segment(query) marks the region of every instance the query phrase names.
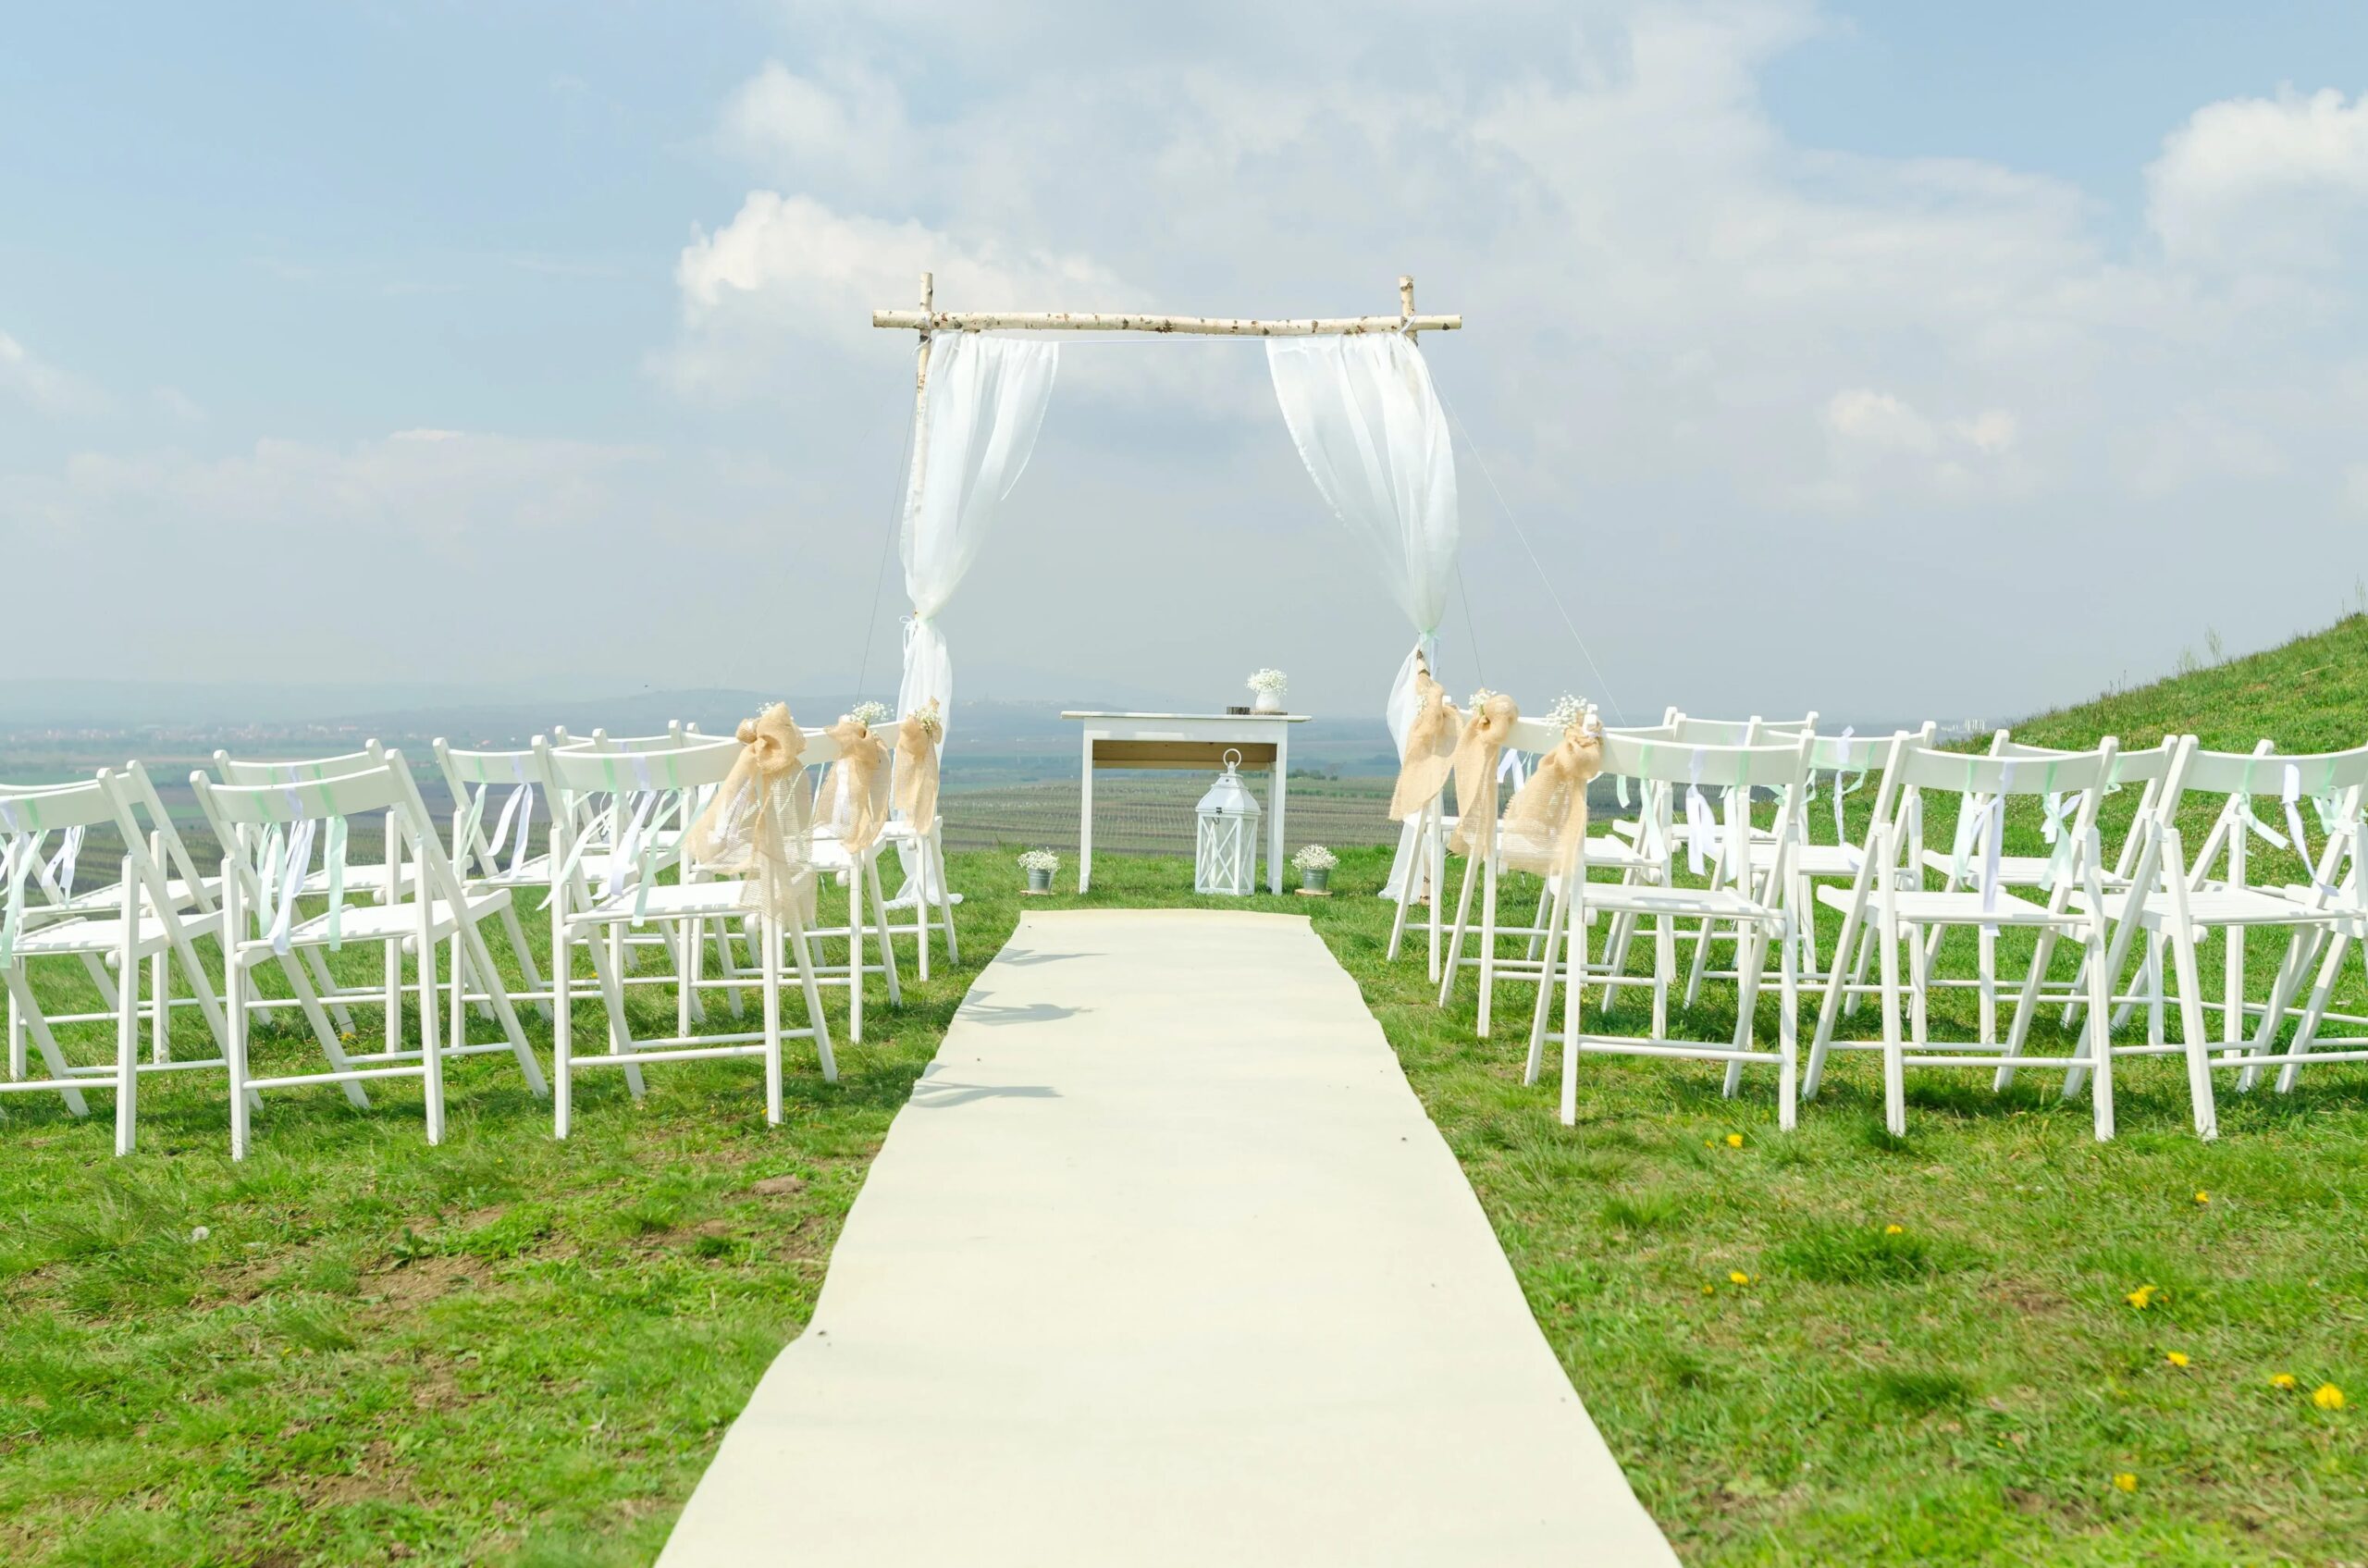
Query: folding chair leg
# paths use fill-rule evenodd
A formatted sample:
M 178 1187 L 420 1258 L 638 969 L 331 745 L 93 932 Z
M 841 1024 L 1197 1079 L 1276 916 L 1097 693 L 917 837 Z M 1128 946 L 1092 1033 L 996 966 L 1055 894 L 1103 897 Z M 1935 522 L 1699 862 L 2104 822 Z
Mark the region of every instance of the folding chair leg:
M 787 930 L 792 952 L 798 973 L 825 1082 L 836 1082 L 837 1073 L 828 1027 L 814 973 L 808 941 L 801 920 L 794 910 Z M 779 988 L 777 983 L 770 988 L 777 1002 Z
M 1707 918 L 1699 922 L 1696 929 L 1695 951 L 1690 968 L 1683 1006 L 1690 1010 L 1696 1005 L 1707 969 L 1714 932 L 1720 924 Z M 1742 940 L 1738 935 L 1737 949 L 1740 954 Z
M 1492 832 L 1486 846 L 1483 873 L 1485 905 L 1481 916 L 1482 932 L 1479 962 L 1479 992 L 1475 1021 L 1476 1037 L 1487 1039 L 1490 1030 L 1493 984 L 1495 977 L 1499 862 Z
M 24 1017 L 19 1007 L 15 991 L 12 985 L 7 994 L 6 1040 L 6 1071 L 10 1081 L 22 1080 L 28 1074 L 28 1063 Z
M 1788 931 L 1782 940 L 1779 1037 L 1780 1066 L 1779 1085 L 1779 1130 L 1792 1131 L 1797 1123 L 1797 1104 L 1799 973 L 1794 945 Z
M 1896 918 L 1894 880 L 1888 873 L 1880 878 L 1877 931 L 1881 976 L 1881 1011 L 1885 1126 L 1893 1137 L 1905 1137 L 1904 1053 L 1901 1040 L 1899 953 L 1902 935 Z
M 2082 1037 L 2089 1046 L 2093 1077 L 2091 1092 L 2095 1135 L 2099 1141 L 2109 1141 L 2115 1135 L 2111 1039 L 2107 972 L 2097 936 L 2092 932 L 2089 941 L 2090 963 L 2089 1025 Z
M 2209 1059 L 2211 1043 L 2201 996 L 2200 969 L 2191 929 L 2181 929 L 2172 936 L 2172 955 L 2179 994 L 2182 1036 L 2194 1125 L 2199 1137 L 2208 1140 L 2216 1138 L 2216 1109 Z M 2181 891 L 2174 888 L 2175 898 Z
M 1910 936 L 1908 948 L 1910 1012 L 1909 1016 L 1910 1042 L 1920 1050 L 1929 1043 L 1929 979 L 1935 944 Z M 1936 937 L 1942 928 L 1935 925 L 1930 934 Z
M 150 962 L 150 1025 L 152 1056 L 155 1065 L 166 1065 L 171 1060 L 170 1048 L 171 992 L 170 983 L 170 955 L 167 949 L 160 948 L 152 957 Z
M 903 1000 L 898 964 L 890 927 L 891 918 L 886 908 L 878 870 L 877 851 L 866 859 L 864 870 L 876 948 L 885 978 L 888 1002 L 893 1006 L 901 1007 Z
M 1606 978 L 1603 983 L 1600 1010 L 1608 1015 L 1613 1006 L 1618 989 L 1626 982 L 1624 977 L 1638 918 L 1629 912 L 1614 916 L 1607 934 Z
M 2338 932 L 2328 945 L 2309 1003 L 2288 1054 L 2297 1057 L 2307 1055 L 2314 1045 L 2316 1033 L 2353 939 L 2349 933 Z M 2273 994 L 2272 1006 L 2263 1012 L 2254 1055 L 2269 1056 L 2276 1032 L 2278 997 Z M 2300 1061 L 2289 1061 L 2281 1067 L 2276 1087 L 2279 1093 L 2290 1093 L 2299 1080 Z M 2249 1065 L 2241 1074 L 2239 1089 L 2249 1090 L 2258 1081 L 2261 1067 Z M 2368 948 L 2363 948 L 2363 957 L 2368 957 Z
M 551 1004 L 538 995 L 549 988 L 539 971 L 539 968 L 528 944 L 513 903 L 505 903 L 500 910 L 500 916 L 519 965 L 522 981 L 526 992 L 538 994 L 535 1006 L 539 1018 L 546 1022 L 550 1022 L 554 1015 Z
M 131 860 L 123 861 L 123 885 L 126 891 L 117 969 L 122 979 L 117 1012 L 115 1152 L 119 1158 L 132 1154 L 135 1135 L 140 1006 L 139 991 L 140 965 L 138 955 L 139 908 Z
M 1986 925 L 1978 928 L 1979 1012 L 1979 1040 L 1985 1047 L 1996 1042 L 1997 1013 L 1997 984 L 1996 967 L 1997 928 Z
M 587 944 L 597 978 L 609 1016 L 610 1056 L 634 1055 L 629 1023 L 624 1011 L 624 994 L 621 978 L 610 965 L 614 950 L 601 931 L 594 930 Z M 630 1064 L 622 1068 L 630 1093 L 637 1100 L 647 1092 L 639 1068 Z
M 852 1043 L 861 1044 L 866 981 L 865 952 L 864 881 L 855 857 L 850 857 L 847 893 L 847 963 L 850 1003 L 849 1039 Z
M 38 1052 L 51 1080 L 66 1080 L 70 1070 L 47 1022 L 34 1002 L 22 967 L 10 969 L 8 981 L 12 1003 L 20 1008 L 30 1027 L 33 1045 Z M 79 1118 L 88 1115 L 88 1104 L 80 1091 L 69 1086 L 59 1091 L 69 1112 Z
M 732 930 L 733 922 L 729 920 L 717 920 L 711 928 L 720 969 L 726 982 L 726 997 L 732 1015 L 736 1020 L 744 1016 L 743 989 L 739 982 L 741 973 L 735 954 L 736 940 Z
M 438 956 L 441 944 L 434 940 L 428 926 L 428 902 L 423 897 L 418 904 L 421 911 L 417 957 L 419 986 L 419 1022 L 424 1091 L 427 1093 L 427 1141 L 432 1146 L 440 1143 L 442 1132 L 439 1052 L 441 1043 Z
M 1768 937 L 1763 928 L 1754 921 L 1748 928 L 1737 925 L 1738 1016 L 1733 1043 L 1737 1050 L 1748 1050 L 1756 1037 L 1756 1006 L 1767 957 Z M 1740 1091 L 1744 1065 L 1739 1059 L 1728 1062 L 1722 1084 L 1722 1097 L 1733 1099 Z
M 573 939 L 566 924 L 564 897 L 555 896 L 551 904 L 551 929 L 553 1025 L 554 1056 L 552 1087 L 555 1138 L 564 1141 L 572 1130 L 573 1044 Z
M 1846 975 L 1853 973 L 1851 967 L 1855 949 L 1858 967 L 1855 972 L 1862 974 L 1868 948 L 1868 925 L 1866 918 L 1870 890 L 1863 885 L 1854 885 L 1851 904 L 1845 911 L 1843 927 L 1835 941 L 1825 994 L 1820 1001 L 1819 1018 L 1801 1089 L 1802 1099 L 1814 1099 L 1818 1093 L 1838 1019 L 1848 1014 L 1854 997 L 1847 989 Z
M 1524 1085 L 1534 1085 L 1539 1078 L 1556 985 L 1558 957 L 1562 948 L 1571 895 L 1570 878 L 1564 878 L 1556 889 L 1544 924 L 1545 933 L 1537 997 L 1533 1012 L 1530 1044 L 1523 1077 Z M 1585 970 L 1583 956 L 1561 983 L 1573 986 L 1583 982 Z
M 2002 1053 L 2010 1062 L 2000 1066 L 1993 1077 L 1993 1093 L 2004 1093 L 2010 1085 L 2016 1070 L 2010 1060 L 2021 1056 L 2035 1013 L 2040 991 L 2054 957 L 2059 935 L 2053 927 L 2044 927 L 2039 933 L 2030 968 L 2027 973 Z M 2088 960 L 2085 955 L 2082 961 L 2084 970 Z
M 1415 819 L 1425 826 L 1417 827 L 1413 834 L 1402 839 L 1408 851 L 1397 891 L 1390 934 L 1386 952 L 1386 961 L 1394 963 L 1400 957 L 1411 906 L 1416 861 L 1426 855 L 1426 816 Z
M 1675 932 L 1673 919 L 1665 913 L 1654 915 L 1655 965 L 1652 1018 L 1652 1040 L 1667 1040 L 1669 1000 L 1675 971 Z
M 224 1042 L 228 1091 L 232 1159 L 240 1162 L 246 1157 L 252 1140 L 253 1092 L 246 1088 L 248 1076 L 247 1045 L 249 1017 L 245 1002 L 246 975 L 237 958 L 226 956 L 225 994 L 226 1028 Z M 226 909 L 235 910 L 237 895 L 227 873 L 224 878 Z M 226 930 L 236 932 L 236 926 L 226 920 Z
M 1575 1126 L 1576 1071 L 1581 1049 L 1581 1027 L 1583 1017 L 1579 984 L 1566 984 L 1562 992 L 1563 1064 L 1560 1112 L 1562 1125 Z M 1573 971 L 1577 975 L 1584 975 L 1583 963 Z
M 780 964 L 781 932 L 769 913 L 756 920 L 757 936 L 761 945 L 759 959 L 762 994 L 760 1009 L 763 1022 L 766 1116 L 768 1125 L 779 1126 L 783 1114 L 783 1054 L 780 1006 Z M 810 998 L 813 985 L 809 972 L 805 977 Z M 801 944 L 799 963 L 804 967 L 805 954 Z
M 1443 1007 L 1449 1004 L 1459 974 L 1472 899 L 1474 892 L 1476 856 L 1468 854 L 1465 858 L 1451 931 L 1441 974 L 1436 977 L 1438 982 L 1437 1005 Z
M 960 964 L 958 938 L 956 929 L 949 873 L 940 829 L 933 823 L 930 834 L 932 859 L 937 869 L 938 904 L 942 919 L 947 962 L 953 965 Z
M 507 991 L 501 983 L 480 930 L 474 921 L 463 918 L 458 921 L 457 944 L 463 945 L 470 962 L 478 968 L 487 994 L 530 1092 L 539 1098 L 549 1092 L 536 1056 L 525 1035 Z
M 1844 999 L 1844 1016 L 1855 1016 L 1862 999 L 1874 950 L 1875 937 L 1869 924 L 1861 928 L 1851 970 L 1852 993 Z

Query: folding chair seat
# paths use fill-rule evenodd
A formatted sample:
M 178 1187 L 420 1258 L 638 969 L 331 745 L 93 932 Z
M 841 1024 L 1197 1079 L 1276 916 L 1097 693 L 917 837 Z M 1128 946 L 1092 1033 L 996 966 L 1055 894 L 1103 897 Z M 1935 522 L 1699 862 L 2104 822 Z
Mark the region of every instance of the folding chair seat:
M 216 784 L 201 773 L 191 777 L 201 808 L 221 834 L 233 1158 L 244 1158 L 252 1142 L 251 1099 L 262 1091 L 336 1083 L 357 1105 L 366 1105 L 364 1082 L 414 1077 L 424 1080 L 428 1142 L 441 1142 L 445 1128 L 444 1068 L 451 1056 L 508 1050 L 533 1093 L 547 1093 L 546 1082 L 484 939 L 479 921 L 511 895 L 505 889 L 465 893 L 399 752 L 388 751 L 375 766 L 318 778 L 245 784 Z M 384 1049 L 352 1054 L 326 1028 L 315 1003 L 308 1007 L 328 1060 L 328 1071 L 255 1074 L 250 1057 L 254 970 L 276 960 L 300 987 L 305 973 L 290 957 L 375 945 L 384 951 Z M 342 898 L 352 821 L 382 818 L 386 829 L 378 904 L 349 907 Z M 472 1046 L 466 1036 L 470 985 L 486 997 L 501 1029 L 502 1042 Z M 404 1043 L 402 960 L 408 956 L 417 966 L 419 1044 Z M 306 917 L 296 907 L 314 879 L 315 838 L 322 843 L 320 871 L 330 893 L 327 909 Z M 365 989 L 344 990 L 347 1006 L 364 1006 Z
M 537 739 L 536 759 L 553 808 L 549 856 L 555 1056 L 555 1133 L 563 1140 L 572 1131 L 574 1079 L 587 1068 L 617 1068 L 636 1099 L 645 1092 L 642 1068 L 660 1063 L 755 1056 L 763 1059 L 767 1122 L 778 1125 L 782 1114 L 783 1040 L 812 1038 L 825 1081 L 836 1081 L 835 1064 L 803 917 L 750 906 L 748 890 L 741 880 L 708 880 L 700 866 L 685 858 L 678 883 L 660 883 L 655 852 L 631 858 L 596 893 L 576 846 L 580 798 L 614 791 L 613 757 L 588 750 L 561 751 Z M 630 1026 L 610 936 L 644 925 L 672 926 L 670 947 L 697 954 L 702 946 L 702 926 L 749 927 L 755 974 L 709 981 L 695 961 L 676 968 L 676 1033 L 663 1037 L 636 1037 Z M 712 793 L 729 778 L 743 748 L 729 742 L 641 753 L 662 787 L 696 794 Z M 707 1035 L 693 1032 L 692 1000 L 700 991 L 737 984 L 758 990 L 762 1028 Z M 609 1050 L 605 1056 L 578 1053 L 574 1041 L 574 949 L 580 940 L 587 949 L 608 1019 Z M 795 1030 L 783 1028 L 780 1008 L 784 945 L 808 1006 L 808 1025 Z M 802 863 L 808 854 L 806 792 L 796 788 L 798 819 L 789 828 Z M 829 752 L 829 737 L 796 736 L 808 752 Z M 805 862 L 797 880 L 810 887 L 812 868 Z
M 1814 1099 L 1831 1049 L 1878 1051 L 1882 1055 L 1886 1127 L 1894 1135 L 1906 1134 L 1905 1068 L 2039 1066 L 2070 1072 L 2079 1057 L 2039 1058 L 2021 1054 L 2054 946 L 2060 939 L 2078 942 L 2092 1005 L 2105 997 L 2105 923 L 2091 902 L 2074 903 L 2076 886 L 2101 897 L 2095 822 L 2099 799 L 2120 752 L 2110 738 L 2093 752 L 2041 757 L 1971 757 L 1931 750 L 1903 734 L 1893 738 L 1884 771 L 1896 773 L 1902 801 L 1896 821 L 1879 817 L 1870 826 L 1860 870 L 1848 888 L 1819 887 L 1819 901 L 1844 913 L 1802 1091 Z M 2007 890 L 1983 859 L 1975 889 L 1926 890 L 1922 802 L 1925 791 L 1953 789 L 1982 801 L 1990 852 L 2002 851 L 2007 803 L 2071 796 L 2078 807 L 2059 831 L 2069 834 L 2072 849 L 2042 904 Z M 1970 1045 L 1933 1041 L 1928 1008 L 1940 932 L 1963 927 L 1979 934 L 1980 1040 Z M 1844 1000 L 1859 988 L 1845 978 L 1856 938 L 1870 928 L 1880 961 L 1880 1040 L 1837 1039 Z M 2023 982 L 2004 1049 L 1996 1043 L 1996 933 L 2009 926 L 2036 932 L 2036 954 Z M 2092 1105 L 2097 1137 L 2114 1135 L 2110 1070 L 2098 1073 Z M 1900 948 L 1906 945 L 1909 976 L 1902 987 Z M 1903 998 L 1910 1014 L 1906 1041 L 1900 1031 Z
M 104 769 L 92 782 L 0 796 L 0 970 L 6 991 L 7 1077 L 0 1092 L 56 1093 L 75 1117 L 87 1115 L 84 1089 L 115 1092 L 117 1154 L 129 1154 L 135 1145 L 137 1079 L 146 1072 L 222 1064 L 168 1060 L 172 968 L 177 960 L 191 978 L 195 998 L 218 1035 L 225 1019 L 192 945 L 218 928 L 216 914 L 187 915 L 159 900 L 165 882 L 153 858 L 160 846 L 139 833 L 129 791 L 120 777 Z M 52 832 L 80 835 L 92 826 L 114 829 L 124 840 L 114 909 L 26 924 L 25 893 Z M 79 959 L 98 981 L 104 1006 L 96 1013 L 44 1012 L 31 983 L 30 966 L 35 959 Z M 105 1068 L 79 1066 L 68 1060 L 56 1029 L 94 1022 L 112 1024 L 115 1062 Z M 143 1062 L 139 1054 L 140 1019 L 147 1012 L 154 1059 Z M 28 1040 L 40 1055 L 46 1076 L 31 1078 Z M 143 1009 L 140 982 L 142 963 L 149 965 L 150 996 Z
M 1579 834 L 1558 881 L 1548 917 L 1525 1081 L 1536 1081 L 1549 1041 L 1562 1044 L 1561 1118 L 1573 1124 L 1579 1057 L 1595 1053 L 1721 1061 L 1727 1065 L 1723 1093 L 1737 1094 L 1746 1064 L 1776 1066 L 1779 1126 L 1790 1130 L 1795 1119 L 1797 973 L 1791 910 L 1780 895 L 1786 883 L 1785 856 L 1795 836 L 1793 819 L 1802 806 L 1811 735 L 1764 746 L 1716 747 L 1607 734 L 1601 743 L 1602 772 L 1661 787 L 1662 799 L 1676 786 L 1722 789 L 1725 853 L 1706 862 L 1708 886 L 1692 888 L 1635 883 L 1594 883 L 1587 878 L 1589 840 Z M 1724 1042 L 1671 1037 L 1667 1004 L 1674 977 L 1672 930 L 1679 920 L 1732 922 L 1739 933 L 1737 1019 L 1732 1037 Z M 1612 978 L 1611 965 L 1590 962 L 1585 932 L 1593 917 L 1653 920 L 1657 934 L 1651 1027 L 1644 1037 L 1584 1031 L 1583 990 L 1591 981 Z M 1775 791 L 1775 849 L 1765 876 L 1755 880 L 1747 870 L 1753 788 Z M 1757 1005 L 1770 949 L 1779 960 L 1781 995 L 1779 1042 L 1772 1052 L 1757 1043 Z M 1559 992 L 1562 1028 L 1549 1028 Z

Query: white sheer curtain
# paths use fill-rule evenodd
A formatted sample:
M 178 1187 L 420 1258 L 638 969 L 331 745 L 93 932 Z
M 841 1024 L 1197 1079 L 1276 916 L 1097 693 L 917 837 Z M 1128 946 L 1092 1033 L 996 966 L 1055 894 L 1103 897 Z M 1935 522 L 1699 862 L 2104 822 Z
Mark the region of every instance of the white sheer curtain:
M 920 480 L 908 498 L 898 544 L 912 613 L 906 624 L 898 712 L 913 712 L 935 697 L 950 727 L 953 681 L 949 649 L 935 621 L 969 569 L 1005 498 L 1024 470 L 1038 437 L 1054 378 L 1056 350 L 1051 343 L 964 333 L 938 337 L 933 346 L 924 403 Z
M 1351 336 L 1268 340 L 1269 367 L 1282 412 L 1306 468 L 1335 513 L 1361 539 L 1414 631 L 1414 642 L 1392 685 L 1385 712 L 1393 740 L 1400 746 L 1414 708 L 1413 675 L 1417 656 L 1428 660 L 1436 675 L 1436 641 L 1455 565 L 1460 529 L 1454 467 L 1448 426 L 1423 357 L 1411 339 L 1399 332 Z M 1412 824 L 1403 835 L 1385 894 L 1395 898 L 1400 878 L 1412 874 L 1419 890 L 1423 869 L 1411 852 Z
M 963 333 L 940 336 L 933 342 L 917 449 L 920 478 L 908 496 L 899 535 L 899 550 L 912 611 L 905 625 L 903 671 L 897 704 L 899 713 L 916 712 L 934 698 L 950 731 L 953 710 L 953 673 L 949 649 L 936 620 L 962 581 L 1033 451 L 1054 380 L 1056 348 L 1048 342 Z M 919 858 L 900 845 L 906 877 L 894 903 L 909 903 L 924 893 L 915 873 Z

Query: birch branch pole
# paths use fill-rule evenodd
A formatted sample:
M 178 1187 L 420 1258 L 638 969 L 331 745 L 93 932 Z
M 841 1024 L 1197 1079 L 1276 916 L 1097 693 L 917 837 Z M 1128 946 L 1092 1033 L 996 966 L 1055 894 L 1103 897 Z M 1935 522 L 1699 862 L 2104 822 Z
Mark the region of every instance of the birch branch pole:
M 1330 318 L 1233 318 L 1129 314 L 989 312 L 938 312 L 931 309 L 932 290 L 925 274 L 922 306 L 918 310 L 876 310 L 871 317 L 874 327 L 924 332 L 999 330 L 1155 333 L 1190 336 L 1288 337 L 1365 334 L 1394 331 L 1456 330 L 1462 326 L 1460 315 L 1416 315 L 1412 308 L 1412 278 L 1402 275 L 1399 280 L 1401 311 L 1399 315 Z

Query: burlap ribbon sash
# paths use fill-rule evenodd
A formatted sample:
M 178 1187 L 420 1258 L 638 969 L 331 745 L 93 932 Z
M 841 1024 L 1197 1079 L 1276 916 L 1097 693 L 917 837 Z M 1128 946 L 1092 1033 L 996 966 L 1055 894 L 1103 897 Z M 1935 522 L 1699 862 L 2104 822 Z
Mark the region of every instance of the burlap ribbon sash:
M 742 750 L 723 782 L 690 830 L 685 846 L 693 863 L 704 870 L 744 878 L 744 905 L 783 922 L 803 920 L 813 870 L 808 849 L 808 824 L 799 766 L 805 740 L 785 705 L 776 703 L 736 727 Z
M 1514 699 L 1503 694 L 1490 694 L 1468 720 L 1450 760 L 1457 794 L 1459 820 L 1449 844 L 1459 854 L 1470 855 L 1481 820 L 1495 810 L 1495 779 L 1502 751 L 1520 715 Z
M 938 701 L 932 698 L 922 710 L 906 714 L 899 722 L 894 756 L 894 807 L 924 836 L 936 818 L 941 765 L 935 738 L 942 726 L 938 722 Z
M 1508 804 L 1498 826 L 1498 844 L 1505 866 L 1545 876 L 1565 870 L 1588 826 L 1588 785 L 1601 770 L 1601 737 L 1598 730 L 1573 726 L 1559 745 L 1540 758 L 1536 769 Z
M 851 853 L 860 854 L 875 844 L 885 825 L 888 812 L 888 748 L 862 722 L 848 716 L 825 730 L 840 747 L 840 756 L 827 773 L 815 807 L 815 821 L 836 829 L 840 839 Z
M 1418 707 L 1406 733 L 1400 769 L 1388 811 L 1390 821 L 1401 821 L 1424 810 L 1440 795 L 1449 776 L 1453 753 L 1463 727 L 1463 718 L 1424 665 L 1418 662 L 1414 678 Z

